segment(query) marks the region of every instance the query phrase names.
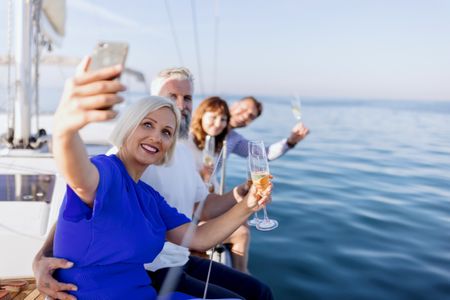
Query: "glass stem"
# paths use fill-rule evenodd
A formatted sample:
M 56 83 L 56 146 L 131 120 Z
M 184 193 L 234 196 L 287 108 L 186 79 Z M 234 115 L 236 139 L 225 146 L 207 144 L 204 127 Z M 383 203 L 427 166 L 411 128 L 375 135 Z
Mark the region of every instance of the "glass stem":
M 264 220 L 267 221 L 269 220 L 267 212 L 266 206 L 263 207 L 264 216 Z
M 258 216 L 257 212 L 254 212 L 254 219 L 258 220 L 259 219 Z

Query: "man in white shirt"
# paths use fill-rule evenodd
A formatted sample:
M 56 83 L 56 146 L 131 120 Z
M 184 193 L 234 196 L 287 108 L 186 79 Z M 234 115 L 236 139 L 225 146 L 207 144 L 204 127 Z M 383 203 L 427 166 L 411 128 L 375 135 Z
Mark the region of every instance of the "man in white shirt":
M 150 184 L 163 195 L 166 200 L 180 211 L 188 216 L 192 216 L 194 206 L 204 199 L 205 203 L 200 220 L 207 220 L 221 214 L 227 210 L 235 203 L 231 193 L 222 197 L 214 194 L 208 194 L 204 183 L 196 170 L 195 161 L 190 151 L 181 140 L 177 145 L 172 166 L 158 168 L 155 172 L 149 171 L 144 173 L 142 180 Z M 146 266 L 155 287 L 159 288 L 168 271 L 169 267 L 183 266 L 184 272 L 176 290 L 202 297 L 204 288 L 204 282 L 210 261 L 193 256 L 189 256 L 189 249 L 166 242 L 163 250 L 154 261 Z M 188 134 L 192 109 L 193 79 L 191 73 L 186 68 L 175 68 L 162 71 L 152 82 L 151 90 L 152 94 L 168 97 L 175 101 L 182 114 L 180 133 L 181 138 L 187 138 Z M 271 299 L 272 295 L 269 288 L 252 277 L 217 263 L 213 263 L 211 281 L 212 285 L 208 287 L 208 297 L 242 297 L 246 299 Z M 176 186 L 170 187 L 166 178 L 172 178 L 171 182 L 178 182 Z M 240 190 L 234 188 L 234 196 L 239 197 Z M 257 289 L 249 294 L 249 289 Z M 215 290 L 209 295 L 211 287 Z M 236 293 L 234 296 L 229 291 Z
M 190 151 L 184 143 L 178 143 L 175 150 L 172 163 L 168 166 L 154 166 L 145 171 L 141 180 L 149 184 L 163 196 L 167 202 L 189 217 L 193 215 L 194 208 L 204 201 L 200 219 L 207 220 L 215 217 L 225 212 L 229 209 L 247 193 L 248 189 L 245 185 L 237 186 L 230 192 L 222 196 L 214 194 L 209 194 L 202 180 L 196 170 L 194 160 Z M 205 281 L 210 261 L 192 256 L 187 248 L 166 242 L 162 251 L 153 262 L 145 266 L 152 281 L 152 285 L 159 291 L 170 268 L 175 267 L 182 267 L 182 272 L 175 290 L 201 298 L 205 287 Z M 253 277 L 218 263 L 213 262 L 207 298 L 273 299 L 270 288 Z M 152 94 L 167 97 L 175 101 L 181 112 L 182 118 L 180 129 L 180 137 L 187 137 L 192 109 L 193 78 L 188 69 L 181 68 L 163 70 L 152 82 Z M 64 299 L 73 299 L 64 291 L 70 289 L 74 286 L 56 282 L 51 276 L 52 272 L 57 268 L 70 267 L 70 263 L 65 260 L 48 257 L 51 253 L 46 245 L 51 243 L 47 243 L 36 256 L 33 266 L 39 290 L 43 293 L 52 295 L 57 294 Z

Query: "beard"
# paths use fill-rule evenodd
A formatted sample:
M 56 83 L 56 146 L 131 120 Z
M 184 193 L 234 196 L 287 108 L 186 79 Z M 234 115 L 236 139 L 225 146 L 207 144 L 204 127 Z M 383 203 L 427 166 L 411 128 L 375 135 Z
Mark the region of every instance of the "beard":
M 189 111 L 185 110 L 184 109 L 181 113 L 181 117 L 180 128 L 178 138 L 181 139 L 187 139 L 189 134 L 189 130 L 191 119 L 191 115 Z

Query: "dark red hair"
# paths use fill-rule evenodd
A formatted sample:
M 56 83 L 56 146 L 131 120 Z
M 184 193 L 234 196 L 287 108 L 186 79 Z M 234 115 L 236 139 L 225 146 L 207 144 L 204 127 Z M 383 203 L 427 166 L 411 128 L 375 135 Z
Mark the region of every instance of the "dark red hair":
M 205 146 L 205 141 L 207 133 L 204 130 L 202 126 L 202 119 L 203 115 L 207 112 L 216 112 L 225 115 L 227 118 L 227 123 L 224 129 L 220 134 L 215 137 L 215 145 L 216 153 L 219 153 L 223 145 L 223 141 L 224 141 L 228 132 L 228 126 L 230 118 L 230 114 L 227 102 L 219 97 L 215 96 L 214 97 L 210 97 L 203 100 L 194 112 L 192 120 L 190 129 L 193 136 L 193 140 L 197 147 L 201 150 L 203 150 Z

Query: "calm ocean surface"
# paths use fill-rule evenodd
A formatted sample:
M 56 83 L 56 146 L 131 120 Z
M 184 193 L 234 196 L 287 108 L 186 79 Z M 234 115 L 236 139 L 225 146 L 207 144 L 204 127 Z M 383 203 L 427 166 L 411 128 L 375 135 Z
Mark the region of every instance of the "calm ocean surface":
M 273 203 L 268 207 L 269 215 L 280 222 L 279 228 L 270 232 L 259 232 L 253 228 L 250 255 L 250 271 L 271 286 L 277 299 L 450 299 L 450 102 L 341 101 L 305 100 L 303 104 L 304 123 L 311 129 L 311 134 L 299 145 L 282 158 L 270 163 L 275 185 Z M 248 128 L 239 132 L 252 139 L 263 138 L 268 144 L 286 136 L 295 122 L 287 99 L 262 98 L 265 110 L 262 117 Z M 244 160 L 232 155 L 227 168 L 229 186 L 241 183 L 246 173 Z M 42 109 L 47 111 L 56 107 L 56 103 L 45 102 Z M 47 91 L 48 98 L 58 99 L 59 92 Z
M 252 229 L 250 271 L 272 287 L 277 299 L 450 299 L 450 103 L 438 102 L 312 101 L 303 102 L 305 123 L 311 130 L 311 134 L 299 145 L 283 157 L 270 163 L 275 185 L 273 202 L 269 207 L 269 215 L 280 222 L 279 228 L 270 232 L 262 232 Z M 263 138 L 268 144 L 286 136 L 295 122 L 287 99 L 265 99 L 265 111 L 262 118 L 241 132 L 249 138 Z M 234 184 L 243 180 L 245 165 L 241 158 L 233 157 L 228 164 L 229 183 Z

